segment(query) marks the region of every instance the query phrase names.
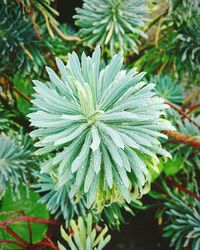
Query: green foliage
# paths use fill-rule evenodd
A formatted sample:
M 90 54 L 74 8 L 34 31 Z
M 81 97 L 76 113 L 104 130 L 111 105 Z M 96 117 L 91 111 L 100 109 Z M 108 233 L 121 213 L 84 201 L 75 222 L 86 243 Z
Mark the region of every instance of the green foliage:
M 125 223 L 125 220 L 123 216 L 123 212 L 125 211 L 133 215 L 134 215 L 134 211 L 133 213 L 131 204 L 128 204 L 124 202 L 123 203 L 119 203 L 113 203 L 109 206 L 105 206 L 101 214 L 99 215 L 103 217 L 103 220 L 105 217 L 105 220 L 108 224 L 109 228 L 116 229 L 120 230 L 120 225 L 123 223 Z
M 32 125 L 40 128 L 30 133 L 41 140 L 34 145 L 42 148 L 37 151 L 37 155 L 57 150 L 55 156 L 51 158 L 41 166 L 42 172 L 50 172 L 54 169 L 58 169 L 58 187 L 71 180 L 70 196 L 86 194 L 88 207 L 92 205 L 96 198 L 97 194 L 107 193 L 111 195 L 117 190 L 124 197 L 127 202 L 131 202 L 131 192 L 135 192 L 132 196 L 136 199 L 146 192 L 145 185 L 149 183 L 150 176 L 141 155 L 143 153 L 158 160 L 156 154 L 170 156 L 167 152 L 161 148 L 160 143 L 157 138 L 164 136 L 157 131 L 164 129 L 173 129 L 170 123 L 160 117 L 162 111 L 167 107 L 160 98 L 156 97 L 153 91 L 154 84 L 147 84 L 141 81 L 144 73 L 138 74 L 135 68 L 128 72 L 121 70 L 122 64 L 122 54 L 115 55 L 107 67 L 99 72 L 100 52 L 98 47 L 90 58 L 82 54 L 81 65 L 76 54 L 70 54 L 67 66 L 63 64 L 61 60 L 57 59 L 57 65 L 61 73 L 61 80 L 53 70 L 46 67 L 51 81 L 46 85 L 38 81 L 34 81 L 36 93 L 33 102 L 37 111 L 29 115 Z
M 176 174 L 180 171 L 183 166 L 184 162 L 184 159 L 181 157 L 175 157 L 172 159 L 168 159 L 166 163 L 163 163 L 163 170 L 166 176 L 171 176 Z
M 179 250 L 183 248 L 190 250 L 198 250 L 200 245 L 200 203 L 195 198 L 192 202 L 188 200 L 186 195 L 182 196 L 174 194 L 172 195 L 173 201 L 164 203 L 167 209 L 166 214 L 168 218 L 167 223 L 164 228 L 164 237 L 171 237 L 171 246 L 175 246 L 175 250 Z
M 115 51 L 122 51 L 126 52 L 131 51 L 137 52 L 137 44 L 139 41 L 139 36 L 146 37 L 145 33 L 141 29 L 145 24 L 147 17 L 148 9 L 146 5 L 147 1 L 145 0 L 102 0 L 104 1 L 96 0 L 84 0 L 83 8 L 76 8 L 77 14 L 73 17 L 76 19 L 76 23 L 80 28 L 78 33 L 83 39 L 84 44 L 93 46 L 98 44 L 103 48 L 109 46 L 110 52 L 112 56 Z
M 17 73 L 16 73 L 13 79 L 13 84 L 16 88 L 27 96 L 31 96 L 31 95 L 33 92 L 33 85 L 32 83 L 29 75 L 21 74 L 21 72 Z M 30 103 L 26 100 L 20 96 L 16 94 L 15 95 L 16 99 L 17 107 L 19 110 L 21 112 L 26 115 L 30 112 L 31 103 Z
M 40 204 L 38 204 L 39 195 L 31 190 L 30 188 L 28 192 L 28 194 L 22 185 L 19 186 L 19 191 L 21 195 L 20 199 L 15 200 L 15 202 L 12 201 L 13 191 L 10 187 L 7 191 L 3 200 L 0 212 L 7 212 L 12 211 L 19 212 L 18 214 L 13 214 L 12 216 L 7 214 L 1 214 L 0 217 L 0 221 L 3 221 L 13 217 L 17 217 L 22 216 L 22 214 L 18 211 L 22 211 L 26 214 L 24 215 L 40 218 L 47 219 L 49 218 L 49 214 L 44 205 Z M 11 229 L 25 240 L 29 242 L 29 231 L 26 222 L 16 222 L 18 223 L 13 223 L 9 225 Z M 34 243 L 43 239 L 44 235 L 47 231 L 47 226 L 43 224 L 33 223 L 31 223 L 31 228 L 32 232 L 33 242 Z M 13 237 L 9 234 L 2 228 L 0 228 L 0 239 L 9 240 L 13 240 Z M 11 245 L 4 249 L 16 249 L 16 245 Z
M 20 193 L 18 191 L 18 187 L 20 184 L 27 185 L 27 180 L 26 175 L 28 170 L 27 166 L 33 165 L 33 161 L 32 158 L 33 154 L 31 149 L 32 145 L 31 146 L 31 141 L 28 135 L 18 134 L 14 135 L 13 133 L 9 133 L 9 135 L 2 133 L 0 137 L 0 200 L 4 196 L 7 188 L 10 187 L 14 195 L 19 197 Z
M 44 18 L 46 20 L 50 19 L 49 20 L 55 23 L 57 23 L 56 19 L 55 21 L 55 16 L 59 15 L 58 14 L 58 13 L 52 6 L 51 8 L 51 3 L 55 1 L 53 0 L 18 0 L 18 2 L 23 6 L 21 7 L 29 13 L 34 10 L 34 11 L 38 11 Z
M 44 42 L 49 51 L 52 55 L 51 61 L 52 59 L 53 63 L 52 63 L 54 66 L 54 58 L 58 57 L 62 60 L 66 61 L 67 59 L 67 54 L 76 48 L 77 44 L 73 43 L 68 43 L 70 42 L 64 41 L 59 37 L 55 35 L 53 38 L 49 36 L 48 36 Z M 75 32 L 70 25 L 64 24 L 63 24 L 59 26 L 60 30 L 64 33 L 62 34 L 68 34 L 72 36 L 76 35 L 75 34 Z
M 200 204 L 193 198 L 199 196 L 195 179 L 199 176 L 200 155 L 197 149 L 186 144 L 180 143 L 176 137 L 177 133 L 173 133 L 169 139 L 163 133 L 174 128 L 191 139 L 200 140 L 200 132 L 197 123 L 200 124 L 198 97 L 198 87 L 191 92 L 184 89 L 200 84 L 200 0 L 172 0 L 164 1 L 130 0 L 83 0 L 83 8 L 77 8 L 74 19 L 78 29 L 76 34 L 68 23 L 59 23 L 63 16 L 55 20 L 62 1 L 44 0 L 2 0 L 0 4 L 0 52 L 2 56 L 0 67 L 0 211 L 24 210 L 27 215 L 44 218 L 49 217 L 46 207 L 53 218 L 57 219 L 66 225 L 67 234 L 62 228 L 62 233 L 67 242 L 66 246 L 72 249 L 103 249 L 111 237 L 106 235 L 107 227 L 103 229 L 98 224 L 106 222 L 109 228 L 119 229 L 121 223 L 125 223 L 126 213 L 134 214 L 135 209 L 144 210 L 149 207 L 158 207 L 157 215 L 161 215 L 160 219 L 167 218 L 164 225 L 165 236 L 171 237 L 171 245 L 178 249 L 199 250 L 200 239 Z M 29 240 L 27 223 L 10 223 L 11 228 L 25 240 Z M 44 238 L 47 227 L 31 223 L 34 243 Z M 14 240 L 0 225 L 0 242 L 8 249 L 16 248 L 5 240 Z M 34 144 L 38 148 L 35 153 L 28 135 L 16 132 L 22 128 L 38 141 Z M 144 206 L 139 199 L 150 190 L 152 184 L 150 196 L 155 199 L 153 204 L 149 204 L 149 199 L 144 200 Z M 59 240 L 56 233 L 43 241 L 44 245 Z M 16 214 L 0 215 L 0 221 L 15 218 Z M 145 73 L 138 73 L 135 67 L 140 71 L 146 70 L 148 82 L 143 78 Z M 55 225 L 51 224 L 47 236 L 51 233 Z M 175 107 L 168 108 L 167 101 L 173 103 Z M 42 79 L 33 84 L 31 79 Z M 30 248 L 39 247 L 30 242 Z M 44 65 L 49 65 L 46 74 Z M 30 112 L 29 116 L 31 125 L 26 115 Z M 114 55 L 117 50 L 121 54 Z M 123 65 L 122 53 L 125 57 Z M 60 244 L 61 250 L 66 248 Z M 34 99 L 31 105 L 32 93 Z M 184 112 L 191 118 L 185 117 Z M 176 108 L 182 110 L 177 113 Z M 66 61 L 66 66 L 61 60 Z M 152 21 L 147 23 L 150 17 Z M 76 51 L 71 54 L 66 53 Z
M 199 12 L 195 12 L 192 17 L 188 20 L 187 20 L 182 24 L 183 28 L 179 35 L 177 37 L 177 47 L 182 55 L 181 59 L 183 63 L 188 63 L 191 65 L 191 69 L 200 71 L 200 19 Z M 199 10 L 200 12 L 200 8 L 199 6 Z
M 69 225 L 70 220 L 75 217 L 81 216 L 85 216 L 86 210 L 86 205 L 84 199 L 79 200 L 81 201 L 76 201 L 72 198 L 69 195 L 69 186 L 65 185 L 59 188 L 56 187 L 57 180 L 55 176 L 50 176 L 49 174 L 45 174 L 35 173 L 35 176 L 39 178 L 38 183 L 33 185 L 32 185 L 35 190 L 40 193 L 43 194 L 39 200 L 38 202 L 39 202 L 46 205 L 50 213 L 54 215 L 56 219 L 62 215 L 63 215 L 67 228 Z
M 39 50 L 40 45 L 36 39 L 35 34 L 30 18 L 27 14 L 22 12 L 21 6 L 12 1 L 8 3 L 4 3 L 4 1 L 0 1 L 0 52 L 3 57 L 0 64 L 0 72 L 5 71 L 16 71 L 22 69 L 28 71 L 32 69 L 37 69 L 44 64 L 44 59 Z
M 189 172 L 194 170 L 195 169 L 199 169 L 200 163 L 200 157 L 198 149 L 196 149 L 187 145 L 183 144 L 169 144 L 167 148 L 175 158 L 180 157 L 184 159 L 184 162 L 187 167 L 187 171 Z M 198 127 L 194 125 L 190 120 L 185 119 L 182 121 L 180 116 L 177 117 L 179 118 L 174 121 L 174 125 L 176 126 L 177 130 L 186 135 L 190 136 L 191 138 L 200 139 L 200 131 Z M 200 116 L 197 116 L 192 118 L 198 124 L 200 124 Z
M 175 19 L 179 22 L 182 23 L 182 21 L 187 21 L 188 18 L 191 18 L 194 12 L 194 10 L 196 11 L 200 6 L 199 0 L 167 0 L 169 1 L 170 13 L 173 17 Z
M 10 119 L 10 115 L 9 112 L 5 112 L 1 107 L 0 110 L 0 132 L 1 132 L 9 130 L 10 122 L 9 117 Z
M 198 0 L 188 0 L 182 1 L 176 0 L 174 1 L 172 0 L 171 6 L 167 17 L 162 20 L 162 25 L 159 29 L 159 36 L 153 44 L 151 40 L 143 47 L 147 49 L 142 52 L 140 57 L 136 64 L 140 67 L 145 69 L 149 74 L 161 73 L 165 74 L 170 75 L 174 78 L 178 78 L 179 82 L 185 82 L 188 86 L 189 84 L 193 85 L 195 84 L 199 85 L 199 81 L 200 77 L 199 73 L 200 61 L 199 52 L 200 48 L 199 33 L 200 27 L 199 29 L 200 19 L 199 21 L 200 4 Z
M 182 87 L 174 80 L 170 77 L 166 75 L 160 75 L 162 76 L 158 76 L 152 77 L 150 81 L 155 84 L 156 84 L 155 89 L 155 93 L 156 91 L 157 95 L 171 102 L 176 104 L 180 104 L 183 102 L 184 98 L 184 92 Z
M 73 250 L 77 249 L 88 250 L 100 250 L 104 248 L 110 240 L 110 235 L 105 236 L 108 230 L 107 225 L 103 228 L 98 228 L 100 229 L 100 233 L 98 235 L 97 227 L 93 227 L 93 222 L 92 215 L 88 214 L 87 218 L 85 220 L 81 217 L 78 218 L 78 222 L 71 220 L 70 224 L 71 226 L 72 233 L 67 234 L 63 228 L 61 228 L 61 232 L 62 236 L 67 242 L 69 247 Z M 61 250 L 66 250 L 66 249 L 63 245 L 59 244 Z

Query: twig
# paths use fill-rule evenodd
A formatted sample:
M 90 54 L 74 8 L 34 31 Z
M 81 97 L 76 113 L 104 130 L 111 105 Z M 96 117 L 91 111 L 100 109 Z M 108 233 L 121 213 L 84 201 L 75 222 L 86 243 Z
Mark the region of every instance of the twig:
M 31 103 L 31 99 L 26 95 L 14 86 L 12 86 L 12 89 L 22 97 L 27 101 L 30 103 Z
M 12 240 L 0 240 L 0 243 L 5 244 L 3 245 L 7 244 L 11 244 L 16 245 L 22 247 L 24 247 L 24 245 L 22 245 L 19 243 Z
M 163 16 L 161 16 L 161 18 L 159 20 L 158 25 L 155 36 L 155 40 L 154 43 L 156 47 L 157 47 L 159 39 L 160 29 L 161 31 L 161 26 L 163 22 Z
M 173 104 L 170 102 L 166 100 L 165 101 L 166 105 L 167 104 L 182 115 L 183 116 L 186 118 L 192 123 L 199 128 L 200 128 L 200 125 L 195 121 L 187 114 L 182 110 L 178 108 Z
M 162 131 L 168 136 L 173 138 L 175 142 L 183 143 L 188 145 L 199 150 L 200 152 L 200 140 L 196 138 L 190 138 L 192 137 L 181 133 L 177 131 L 167 130 Z
M 168 59 L 166 62 L 162 64 L 157 73 L 158 76 L 161 74 L 167 65 L 168 63 Z
M 200 104 L 198 104 L 188 107 L 187 108 L 188 110 L 186 114 L 188 114 L 195 110 L 196 109 L 200 108 Z
M 32 222 L 42 224 L 46 224 L 61 225 L 61 223 L 55 220 L 51 219 L 41 219 L 36 217 L 22 216 L 18 216 L 20 217 L 13 218 L 7 219 L 9 220 L 1 221 L 0 224 L 0 228 L 2 228 L 3 226 L 3 228 L 9 224 L 16 222 L 21 222 L 23 221 L 28 222 Z
M 14 211 L 6 211 L 0 212 L 0 215 L 8 215 L 23 214 L 21 215 L 25 216 L 25 212 L 22 210 L 18 210 Z M 27 225 L 29 233 L 30 244 L 31 243 L 32 245 L 32 233 L 31 226 L 29 221 L 27 221 Z
M 75 36 L 68 36 L 63 33 L 50 19 L 49 21 L 51 25 L 57 33 L 63 40 L 68 41 L 74 41 L 79 42 L 81 39 L 79 37 Z
M 8 233 L 14 238 L 19 241 L 19 242 L 25 246 L 26 246 L 30 245 L 18 235 L 9 227 L 6 225 L 3 226 L 3 227 L 7 232 Z
M 168 12 L 168 7 L 165 12 L 160 14 L 161 15 L 159 15 L 151 22 L 150 23 L 148 26 L 148 28 L 147 26 L 144 30 L 144 32 L 147 32 L 152 26 L 158 22 L 160 18 L 165 16 Z
M 46 24 L 46 26 L 50 36 L 52 37 L 50 38 L 54 38 L 55 37 L 51 29 L 47 14 L 45 12 L 41 7 L 40 10 L 42 14 L 44 17 Z
M 169 180 L 172 185 L 176 187 L 180 190 L 188 194 L 193 197 L 199 201 L 200 201 L 200 197 L 194 193 L 184 187 L 178 183 L 174 181 L 172 177 L 170 175 L 167 179 Z
M 39 29 L 35 21 L 35 17 L 34 12 L 32 6 L 32 0 L 30 0 L 30 12 L 29 12 L 31 19 L 31 23 L 32 21 L 33 26 L 36 36 L 37 40 L 40 41 L 41 40 L 41 36 L 39 30 Z
M 16 87 L 14 86 L 10 80 L 6 79 L 5 80 L 6 84 L 17 93 L 27 101 L 30 103 L 31 103 L 31 99 L 25 94 Z

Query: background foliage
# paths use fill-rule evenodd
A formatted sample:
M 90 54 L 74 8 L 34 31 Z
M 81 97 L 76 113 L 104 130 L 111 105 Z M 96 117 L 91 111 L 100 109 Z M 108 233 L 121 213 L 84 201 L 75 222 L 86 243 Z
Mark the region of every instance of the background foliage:
M 123 242 L 123 236 L 120 231 L 133 215 L 136 222 L 140 215 L 153 214 L 162 235 L 167 238 L 166 242 L 162 240 L 161 249 L 200 249 L 199 220 L 200 216 L 199 205 L 200 199 L 198 182 L 200 175 L 200 106 L 199 102 L 200 82 L 200 0 L 164 0 L 160 1 L 144 0 L 86 0 L 73 2 L 74 8 L 69 14 L 63 1 L 43 0 L 2 0 L 0 4 L 0 142 L 0 248 L 5 249 L 13 249 L 17 246 L 21 249 L 36 247 L 51 249 L 117 249 L 115 235 L 119 229 L 119 240 Z M 137 244 L 126 243 L 125 249 L 137 249 Z M 134 236 L 139 226 L 129 233 Z M 112 239 L 105 235 L 109 229 Z M 145 234 L 140 235 L 143 243 Z M 141 225 L 147 222 L 140 220 Z M 157 231 L 157 238 L 161 237 Z

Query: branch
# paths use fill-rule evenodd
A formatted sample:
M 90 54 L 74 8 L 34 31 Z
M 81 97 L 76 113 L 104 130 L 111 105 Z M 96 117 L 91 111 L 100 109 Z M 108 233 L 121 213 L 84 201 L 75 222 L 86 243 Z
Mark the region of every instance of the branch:
M 7 79 L 5 79 L 5 83 L 13 90 L 19 95 L 23 98 L 30 103 L 31 103 L 31 99 L 25 94 L 16 87 L 15 87 L 11 81 Z
M 3 227 L 6 231 L 8 233 L 14 238 L 18 241 L 25 246 L 28 246 L 30 244 L 28 243 L 24 240 L 18 235 L 9 227 L 6 225 L 3 226 Z
M 11 244 L 19 246 L 24 248 L 24 245 L 22 245 L 19 243 L 12 240 L 1 240 L 0 238 L 0 243 L 5 244 L 3 245 L 7 244 Z
M 41 40 L 41 36 L 39 30 L 39 29 L 35 21 L 35 17 L 34 12 L 32 6 L 32 0 L 30 0 L 30 12 L 29 12 L 31 19 L 31 23 L 32 21 L 33 26 L 36 36 L 37 40 L 40 41 Z
M 12 89 L 18 94 L 22 97 L 27 101 L 30 103 L 31 103 L 31 99 L 26 95 L 14 86 L 12 86 Z
M 146 32 L 155 24 L 160 20 L 160 18 L 164 17 L 168 12 L 168 8 L 167 8 L 164 13 L 159 14 L 153 21 L 149 23 L 149 24 L 144 30 L 144 32 Z
M 167 104 L 179 113 L 184 117 L 186 118 L 197 127 L 200 129 L 200 124 L 199 124 L 195 121 L 187 114 L 183 111 L 175 106 L 175 105 L 170 102 L 166 100 L 165 101 L 166 105 Z
M 79 42 L 81 39 L 79 37 L 75 36 L 68 36 L 63 33 L 51 20 L 49 20 L 51 25 L 57 33 L 63 40 L 68 41 L 72 41 L 70 42 L 74 41 Z
M 177 131 L 167 130 L 162 131 L 168 136 L 173 138 L 175 142 L 182 143 L 186 144 L 194 148 L 199 150 L 200 152 L 200 140 L 196 138 L 191 138 L 191 136 L 183 134 Z
M 11 215 L 20 214 L 24 216 L 25 216 L 25 214 L 23 210 L 18 210 L 14 211 L 6 211 L 0 212 L 0 215 Z M 32 244 L 32 233 L 31 226 L 29 221 L 27 221 L 27 225 L 29 233 L 30 244 Z
M 170 175 L 167 179 L 169 180 L 172 185 L 176 187 L 180 190 L 188 194 L 193 197 L 199 201 L 200 201 L 200 197 L 194 193 L 184 187 L 178 183 L 174 181 L 172 177 Z
M 32 222 L 40 224 L 46 224 L 61 225 L 61 223 L 55 220 L 51 219 L 41 219 L 36 217 L 22 216 L 18 216 L 20 217 L 12 218 L 11 218 L 7 220 L 0 222 L 0 228 L 3 228 L 9 224 L 16 222 L 23 222 L 21 221 L 28 222 Z
M 42 241 L 35 244 L 35 246 L 40 245 L 44 246 L 48 246 L 52 248 L 52 249 L 59 250 L 60 250 L 53 242 L 47 235 L 45 235 L 45 239 Z
M 200 104 L 198 104 L 188 107 L 187 108 L 188 110 L 186 114 L 188 114 L 195 110 L 196 109 L 200 108 Z

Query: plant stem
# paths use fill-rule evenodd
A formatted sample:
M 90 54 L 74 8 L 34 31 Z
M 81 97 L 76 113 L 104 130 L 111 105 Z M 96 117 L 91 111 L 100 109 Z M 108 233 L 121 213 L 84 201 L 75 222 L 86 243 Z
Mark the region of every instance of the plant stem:
M 189 107 L 187 107 L 188 111 L 186 114 L 188 114 L 195 110 L 196 109 L 200 108 L 200 104 L 197 104 Z
M 11 218 L 5 221 L 1 221 L 0 224 L 0 228 L 3 227 L 3 228 L 9 224 L 16 222 L 21 222 L 23 221 L 28 222 L 32 222 L 42 224 L 48 224 L 61 225 L 61 223 L 55 220 L 51 219 L 41 219 L 36 217 L 22 216 L 18 216 L 20 217 L 12 218 Z
M 177 131 L 167 130 L 162 131 L 168 136 L 173 138 L 175 142 L 183 143 L 188 145 L 199 150 L 200 152 L 200 140 L 195 138 L 191 138 L 190 136 L 183 134 Z
M 12 89 L 18 94 L 22 97 L 27 101 L 30 103 L 31 103 L 31 99 L 26 95 L 14 86 L 12 86 Z
M 14 211 L 10 211 L 0 212 L 0 215 L 10 215 L 17 214 L 21 214 L 25 216 L 25 214 L 23 210 L 18 210 Z M 30 242 L 32 245 L 32 232 L 30 222 L 27 221 L 27 225 L 29 232 L 29 236 Z
M 57 33 L 63 40 L 68 41 L 72 41 L 70 42 L 74 41 L 79 42 L 81 39 L 79 37 L 75 36 L 68 36 L 63 33 L 51 20 L 49 20 L 51 25 Z
M 174 181 L 172 177 L 170 175 L 167 179 L 169 180 L 172 185 L 176 187 L 180 190 L 188 194 L 193 197 L 199 201 L 200 201 L 200 197 L 194 193 L 184 187 L 178 183 Z
M 150 25 L 149 23 L 148 27 L 145 28 L 144 31 L 145 32 L 146 32 L 155 24 L 161 19 L 159 18 L 165 17 L 163 16 L 167 15 L 168 12 L 168 8 L 167 8 L 164 13 L 159 14 L 151 23 L 150 21 Z
M 179 113 L 186 118 L 192 123 L 200 129 L 200 125 L 195 121 L 187 114 L 182 110 L 178 108 L 173 104 L 170 102 L 166 100 L 165 101 L 166 105 L 167 104 Z
M 19 246 L 24 248 L 24 245 L 22 245 L 19 243 L 12 240 L 0 240 L 0 243 L 5 244 L 11 244 Z
M 34 12 L 32 6 L 32 1 L 30 0 L 30 12 L 29 12 L 31 19 L 31 23 L 32 21 L 33 26 L 36 36 L 37 40 L 40 41 L 41 40 L 41 36 L 39 30 L 39 29 L 35 21 L 35 17 Z
M 25 246 L 28 246 L 30 244 L 28 243 L 24 240 L 18 235 L 10 228 L 6 225 L 4 225 L 3 228 L 14 238 L 18 241 Z
M 31 99 L 25 94 L 16 87 L 15 87 L 11 81 L 7 79 L 5 79 L 6 84 L 12 89 L 19 95 L 24 98 L 24 99 L 30 103 L 31 103 Z

